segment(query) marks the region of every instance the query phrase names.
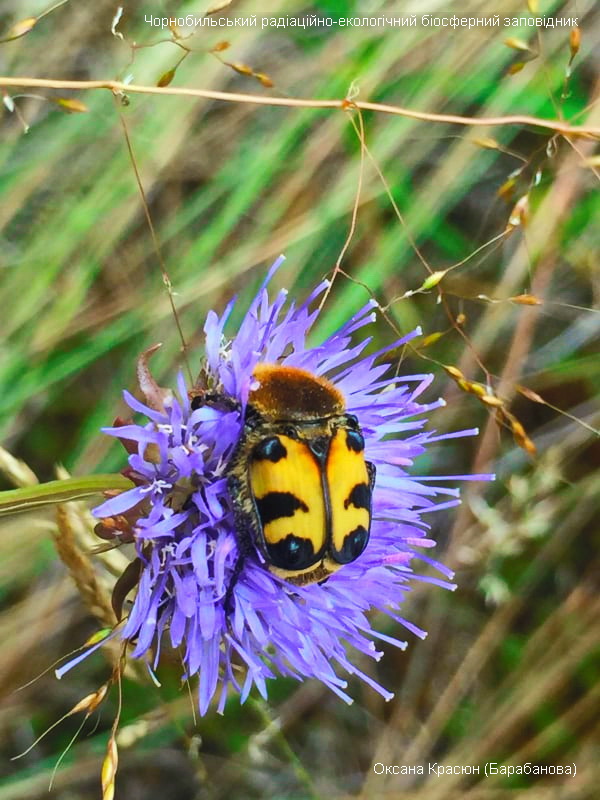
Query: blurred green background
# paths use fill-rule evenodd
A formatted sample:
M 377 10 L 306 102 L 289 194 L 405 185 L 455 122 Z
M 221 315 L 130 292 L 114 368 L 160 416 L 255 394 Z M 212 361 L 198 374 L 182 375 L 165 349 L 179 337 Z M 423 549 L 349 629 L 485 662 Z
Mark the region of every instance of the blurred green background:
M 437 557 L 457 571 L 456 593 L 416 583 L 404 615 L 430 632 L 424 643 L 410 635 L 406 653 L 387 647 L 381 663 L 359 665 L 397 694 L 389 704 L 357 681 L 350 684 L 355 703 L 349 708 L 317 683 L 272 682 L 269 703 L 230 701 L 225 714 L 194 721 L 189 693 L 178 686 L 178 663 L 164 665 L 160 690 L 131 676 L 125 681 L 116 798 L 400 798 L 492 800 L 516 792 L 536 800 L 597 797 L 599 778 L 599 543 L 598 344 L 599 150 L 593 138 L 563 139 L 533 126 L 459 127 L 365 112 L 365 138 L 374 161 L 365 156 L 355 231 L 339 275 L 313 338 L 320 340 L 372 293 L 389 311 L 376 330 L 376 345 L 416 326 L 443 336 L 405 356 L 400 370 L 437 374 L 428 399 L 444 396 L 448 405 L 432 414 L 431 425 L 441 431 L 479 425 L 481 437 L 440 443 L 416 464 L 419 475 L 494 470 L 498 482 L 466 488 L 462 507 L 432 517 Z M 238 315 L 279 252 L 288 257 L 275 282 L 300 298 L 334 267 L 349 231 L 361 170 L 360 144 L 346 113 L 132 94 L 126 107 L 106 92 L 8 91 L 0 121 L 0 422 L 3 446 L 42 480 L 53 479 L 57 463 L 77 475 L 120 470 L 122 451 L 97 429 L 126 411 L 120 391 L 134 388 L 135 358 L 144 348 L 164 342 L 152 365 L 163 384 L 173 380 L 181 364 L 180 343 L 119 118 L 127 127 L 171 282 L 193 369 L 199 366 L 204 315 L 239 293 Z M 301 98 L 344 98 L 355 81 L 360 99 L 475 117 L 521 113 L 599 127 L 600 8 L 593 0 L 564 3 L 540 0 L 540 14 L 578 17 L 582 44 L 566 84 L 570 28 L 484 27 L 475 29 L 338 27 L 202 28 L 184 43 L 193 50 L 177 69 L 171 85 Z M 54 515 L 40 512 L 6 519 L 0 524 L 0 800 L 99 798 L 99 772 L 118 698 L 114 691 L 65 757 L 47 794 L 51 771 L 79 724 L 68 718 L 20 760 L 8 761 L 108 677 L 108 661 L 99 653 L 58 683 L 51 673 L 26 684 L 98 628 L 53 546 Z M 0 75 L 68 79 L 126 79 L 153 86 L 184 55 L 169 34 L 144 22 L 144 15 L 200 13 L 209 6 L 191 2 L 127 2 L 117 38 L 110 32 L 117 2 L 67 2 L 42 18 L 27 36 L 0 44 Z M 475 397 L 460 391 L 439 364 L 458 366 L 470 380 L 491 383 L 538 447 L 530 458 Z M 409 3 L 323 1 L 309 5 L 271 0 L 259 10 L 274 15 L 346 16 L 415 11 Z M 515 203 L 527 194 L 530 206 L 528 222 L 447 274 L 438 290 L 396 300 L 428 276 L 413 244 L 435 271 L 459 263 L 505 230 Z M 525 0 L 441 4 L 434 0 L 417 11 L 531 17 Z M 485 763 L 577 766 L 577 776 L 484 776 Z M 0 32 L 48 7 L 34 0 L 0 3 Z M 5 453 L 0 459 L 2 489 L 34 478 Z M 480 766 L 480 775 L 427 775 L 432 763 Z M 424 776 L 377 775 L 376 764 L 424 766 Z M 120 562 L 94 557 L 99 582 L 108 586 Z M 75 507 L 72 523 L 80 540 L 92 542 L 84 509 Z M 222 62 L 246 65 L 273 80 L 273 90 Z M 237 2 L 221 12 L 229 18 L 257 13 L 256 4 Z M 67 113 L 55 100 L 70 97 L 87 104 L 87 113 Z M 528 292 L 544 302 L 527 306 L 507 299 Z M 518 383 L 542 396 L 549 406 L 518 394 Z M 399 220 L 378 171 L 382 173 L 404 221 Z M 216 54 L 209 52 L 226 39 L 230 46 Z

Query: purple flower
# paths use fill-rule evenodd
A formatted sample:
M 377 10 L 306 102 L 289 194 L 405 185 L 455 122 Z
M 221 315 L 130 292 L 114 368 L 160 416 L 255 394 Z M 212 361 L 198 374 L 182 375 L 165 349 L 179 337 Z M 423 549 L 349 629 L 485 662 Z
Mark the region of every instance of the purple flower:
M 229 340 L 223 332 L 234 304 L 230 302 L 221 317 L 211 310 L 204 326 L 206 341 L 204 372 L 208 387 L 234 400 L 230 405 L 206 404 L 193 411 L 183 377 L 178 378 L 178 394 L 162 392 L 161 402 L 144 405 L 125 392 L 129 406 L 149 421 L 106 429 L 106 433 L 128 441 L 129 471 L 137 486 L 109 500 L 93 511 L 98 518 L 128 515 L 140 565 L 138 590 L 118 635 L 132 643 L 134 658 L 154 656 L 150 669 L 158 663 L 163 635 L 182 651 L 186 677 L 199 676 L 199 711 L 204 714 L 217 693 L 220 712 L 233 689 L 244 701 L 254 685 L 265 698 L 267 680 L 278 675 L 318 679 L 349 703 L 344 674 L 355 674 L 388 699 L 393 696 L 352 663 L 353 652 L 379 659 L 378 640 L 404 648 L 407 643 L 374 630 L 367 613 L 377 609 L 422 638 L 426 634 L 400 616 L 400 606 L 413 580 L 426 580 L 451 589 L 452 572 L 420 552 L 435 545 L 427 535 L 427 514 L 458 503 L 458 489 L 444 488 L 408 474 L 413 461 L 430 443 L 445 438 L 425 429 L 427 412 L 442 405 L 444 401 L 418 402 L 433 379 L 428 374 L 396 378 L 385 355 L 421 333 L 417 330 L 376 353 L 363 355 L 371 339 L 363 332 L 375 319 L 375 302 L 369 302 L 320 345 L 309 347 L 305 339 L 319 312 L 313 305 L 329 285 L 323 281 L 302 305 L 288 301 L 285 290 L 271 300 L 266 287 L 281 262 L 279 258 L 249 308 L 235 336 Z M 243 431 L 246 406 L 255 382 L 253 371 L 260 362 L 298 367 L 329 379 L 345 397 L 347 412 L 357 416 L 366 442 L 365 457 L 376 466 L 370 541 L 361 556 L 332 574 L 325 583 L 295 586 L 269 571 L 258 551 L 249 554 L 238 569 L 239 542 L 227 480 L 230 462 Z M 411 565 L 416 558 L 436 567 L 442 578 L 418 578 Z

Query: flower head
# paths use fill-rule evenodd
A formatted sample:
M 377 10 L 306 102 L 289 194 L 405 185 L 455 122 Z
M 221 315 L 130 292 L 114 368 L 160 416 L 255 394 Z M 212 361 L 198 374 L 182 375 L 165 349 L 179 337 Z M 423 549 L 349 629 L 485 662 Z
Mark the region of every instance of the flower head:
M 406 643 L 373 630 L 367 612 L 378 609 L 420 637 L 425 633 L 400 616 L 400 606 L 413 580 L 419 580 L 410 565 L 416 557 L 434 565 L 443 577 L 426 579 L 450 587 L 451 572 L 425 556 L 420 550 L 433 546 L 425 519 L 429 512 L 458 503 L 456 488 L 443 488 L 408 474 L 414 459 L 440 437 L 425 429 L 426 413 L 443 402 L 419 402 L 433 378 L 427 374 L 396 378 L 385 355 L 421 332 L 417 330 L 376 353 L 364 354 L 370 339 L 363 332 L 375 318 L 375 302 L 369 302 L 320 345 L 309 347 L 305 339 L 319 312 L 313 305 L 329 284 L 322 282 L 303 305 L 288 301 L 285 290 L 270 300 L 267 287 L 278 260 L 246 313 L 235 337 L 227 340 L 224 329 L 235 302 L 231 301 L 221 316 L 209 311 L 204 329 L 206 337 L 204 384 L 207 401 L 191 404 L 183 377 L 178 378 L 178 393 L 146 390 L 147 405 L 125 392 L 126 403 L 148 421 L 104 430 L 126 442 L 130 451 L 128 472 L 136 486 L 95 508 L 96 517 L 128 518 L 139 561 L 137 592 L 119 634 L 133 645 L 133 657 L 146 658 L 151 669 L 157 665 L 163 636 L 182 651 L 186 677 L 199 676 L 199 711 L 205 713 L 216 694 L 221 711 L 231 690 L 239 693 L 243 702 L 254 685 L 266 697 L 266 681 L 278 675 L 318 679 L 348 702 L 346 674 L 356 674 L 388 700 L 392 695 L 352 664 L 352 651 L 378 659 L 377 640 L 404 647 Z M 365 456 L 378 470 L 373 492 L 370 540 L 361 556 L 337 570 L 325 582 L 297 585 L 270 571 L 259 549 L 243 545 L 229 482 L 232 462 L 244 431 L 252 391 L 256 388 L 255 368 L 260 363 L 297 367 L 328 379 L 343 396 L 347 413 L 357 416 L 365 441 Z

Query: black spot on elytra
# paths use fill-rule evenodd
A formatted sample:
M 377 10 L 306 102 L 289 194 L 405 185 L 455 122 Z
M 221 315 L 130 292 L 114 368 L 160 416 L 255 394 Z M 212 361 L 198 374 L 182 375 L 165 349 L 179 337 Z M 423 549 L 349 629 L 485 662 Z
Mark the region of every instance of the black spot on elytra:
M 278 436 L 272 436 L 263 440 L 255 446 L 252 452 L 252 460 L 268 460 L 274 463 L 279 461 L 287 456 L 287 451 Z
M 293 494 L 289 492 L 270 492 L 263 497 L 256 499 L 257 510 L 263 527 L 273 521 L 283 517 L 292 517 L 298 509 L 308 513 L 308 506 Z
M 371 494 L 370 488 L 365 483 L 361 483 L 354 486 L 348 497 L 343 503 L 346 510 L 351 504 L 356 508 L 363 508 L 368 510 L 370 508 Z
M 348 449 L 357 452 L 361 452 L 364 450 L 365 444 L 364 438 L 360 431 L 356 430 L 348 430 L 346 433 L 346 445 Z
M 272 563 L 277 567 L 290 570 L 299 570 L 308 568 L 315 562 L 315 555 L 313 545 L 309 539 L 297 537 L 290 533 L 283 539 L 273 544 L 267 544 L 267 550 Z
M 343 564 L 351 563 L 361 555 L 365 548 L 369 538 L 369 534 L 367 530 L 364 526 L 360 525 L 345 536 L 343 545 L 340 551 L 335 553 L 335 559 L 338 563 Z

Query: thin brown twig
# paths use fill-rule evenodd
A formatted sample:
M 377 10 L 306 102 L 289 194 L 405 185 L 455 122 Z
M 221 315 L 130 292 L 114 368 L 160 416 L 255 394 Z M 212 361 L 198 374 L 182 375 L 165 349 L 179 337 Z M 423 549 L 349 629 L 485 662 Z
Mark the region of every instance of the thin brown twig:
M 429 274 L 432 275 L 434 271 L 419 248 L 395 200 L 390 186 L 376 160 L 368 148 L 364 139 L 364 130 L 362 126 L 362 116 L 359 116 L 361 127 L 360 132 L 356 131 L 359 136 L 364 153 L 368 156 L 382 183 L 395 213 L 403 228 L 411 247 Z M 468 347 L 473 347 L 468 336 L 457 322 L 448 305 L 442 287 L 437 287 L 439 299 L 443 306 L 452 328 L 456 330 L 463 339 Z M 474 350 L 474 356 L 484 373 L 489 384 L 490 377 L 483 363 L 479 361 L 477 354 Z M 463 263 L 479 251 L 475 252 L 458 264 Z M 391 302 L 385 308 L 389 310 Z M 453 266 L 444 271 L 446 272 L 453 268 Z M 355 131 L 356 126 L 352 120 Z M 381 312 L 385 310 L 380 307 Z M 409 349 L 414 350 L 410 345 Z M 505 232 L 500 236 L 504 236 Z
M 516 390 L 515 385 L 524 367 L 533 339 L 540 313 L 540 306 L 523 308 L 516 325 L 497 387 L 497 394 L 508 401 L 512 400 Z M 555 184 L 553 208 L 555 220 L 560 220 L 571 206 L 572 201 L 583 188 L 576 172 L 574 176 L 571 168 L 574 164 L 574 158 L 568 158 L 564 167 Z M 543 298 L 557 263 L 557 257 L 552 235 L 545 245 L 545 252 L 540 259 L 532 279 L 531 292 L 535 297 Z M 491 416 L 486 425 L 474 465 L 474 471 L 484 471 L 493 460 L 499 442 L 495 420 Z M 582 158 L 587 154 L 576 148 L 576 155 Z
M 496 117 L 467 117 L 459 115 L 431 113 L 393 105 L 363 101 L 353 100 L 350 105 L 346 99 L 321 100 L 266 96 L 243 93 L 233 93 L 184 87 L 163 87 L 129 84 L 111 80 L 83 81 L 0 76 L 0 87 L 86 90 L 105 89 L 118 95 L 129 94 L 145 94 L 179 96 L 184 96 L 258 105 L 326 109 L 374 111 L 424 121 L 477 127 L 514 125 L 539 127 L 567 136 L 580 136 L 588 138 L 600 138 L 600 126 L 572 126 L 560 120 L 552 120 L 519 114 Z
M 384 188 L 386 194 L 391 204 L 395 214 L 404 230 L 405 234 L 412 249 L 429 274 L 434 271 L 420 250 L 404 217 L 394 198 L 392 190 L 382 170 L 377 161 L 365 143 L 364 148 L 365 152 L 369 158 Z M 388 308 L 392 303 L 388 303 Z
M 187 345 L 175 303 L 172 283 L 163 257 L 158 238 L 151 216 L 146 195 L 138 168 L 126 121 L 123 115 L 119 109 L 119 120 L 121 124 L 128 153 L 142 201 L 144 212 L 162 274 L 163 282 L 166 288 L 171 308 L 178 332 L 182 347 L 182 357 L 191 382 L 193 383 L 193 377 L 187 355 Z
M 360 145 L 360 160 L 358 180 L 352 212 L 350 227 L 345 241 L 336 261 L 330 282 L 324 294 L 319 306 L 319 310 L 322 309 L 331 291 L 334 282 L 341 269 L 341 263 L 349 247 L 355 232 L 361 193 L 362 189 L 364 172 L 365 154 L 366 147 L 364 126 L 362 116 L 359 111 L 358 117 L 359 121 L 358 128 L 352 119 L 352 124 L 359 139 Z
M 575 145 L 576 144 L 568 139 L 566 140 L 571 147 L 579 156 L 583 164 L 588 167 L 600 182 L 600 170 L 596 169 L 595 165 L 594 165 L 586 159 L 590 158 L 591 153 L 585 153 L 579 148 Z

